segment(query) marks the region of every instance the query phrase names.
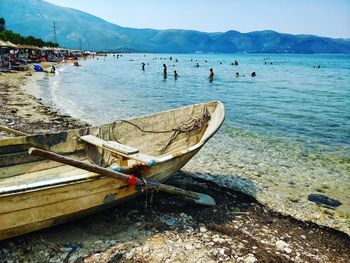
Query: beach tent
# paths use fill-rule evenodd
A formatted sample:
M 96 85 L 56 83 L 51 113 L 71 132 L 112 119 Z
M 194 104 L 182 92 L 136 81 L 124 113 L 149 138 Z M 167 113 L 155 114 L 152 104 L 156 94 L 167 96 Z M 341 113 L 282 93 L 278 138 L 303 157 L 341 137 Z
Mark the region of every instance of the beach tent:
M 0 62 L 2 60 L 3 50 L 3 49 L 7 49 L 8 48 L 8 44 L 4 41 L 0 40 Z
M 9 41 L 6 41 L 7 47 L 14 48 L 18 48 L 18 46 Z
M 18 48 L 23 49 L 29 49 L 36 50 L 40 50 L 40 48 L 36 46 L 26 45 L 18 45 Z
M 68 52 L 74 56 L 78 56 L 77 57 L 83 56 L 83 52 L 80 50 L 71 50 Z
M 42 50 L 44 50 L 45 52 L 45 50 L 49 51 L 53 51 L 56 49 L 53 47 L 43 47 Z
M 9 45 L 4 41 L 0 40 L 0 47 L 9 47 Z

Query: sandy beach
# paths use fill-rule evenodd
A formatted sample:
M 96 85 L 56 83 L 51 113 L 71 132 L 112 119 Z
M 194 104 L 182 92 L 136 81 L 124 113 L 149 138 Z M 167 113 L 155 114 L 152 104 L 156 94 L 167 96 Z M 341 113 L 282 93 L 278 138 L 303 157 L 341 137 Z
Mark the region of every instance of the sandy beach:
M 0 262 L 133 262 L 343 262 L 349 262 L 350 254 L 350 236 L 334 229 L 295 219 L 293 217 L 276 212 L 257 202 L 254 198 L 232 189 L 224 180 L 218 181 L 211 180 L 198 171 L 186 168 L 168 181 L 172 185 L 209 194 L 217 200 L 218 206 L 210 208 L 193 206 L 182 199 L 159 193 L 154 193 L 153 202 L 146 205 L 146 197 L 142 196 L 129 203 L 108 210 L 104 212 L 69 223 L 0 242 Z M 30 77 L 24 72 L 0 73 L 0 125 L 30 134 L 53 132 L 86 126 L 87 124 L 57 111 L 42 102 L 41 98 L 37 97 L 37 80 L 43 77 L 45 73 L 32 72 Z M 50 67 L 50 63 L 43 66 Z M 6 136 L 3 132 L 0 136 Z
M 0 124 L 19 131 L 30 134 L 38 133 L 53 132 L 65 129 L 75 128 L 84 126 L 85 124 L 69 116 L 61 114 L 54 110 L 48 106 L 43 104 L 41 99 L 34 96 L 37 92 L 36 81 L 44 77 L 46 73 L 40 72 L 26 71 L 28 72 L 21 72 L 1 73 L 0 76 L 1 95 L 0 100 L 1 107 L 0 112 L 1 117 Z M 53 63 L 44 63 L 43 68 L 50 68 Z M 32 74 L 30 77 L 28 73 Z

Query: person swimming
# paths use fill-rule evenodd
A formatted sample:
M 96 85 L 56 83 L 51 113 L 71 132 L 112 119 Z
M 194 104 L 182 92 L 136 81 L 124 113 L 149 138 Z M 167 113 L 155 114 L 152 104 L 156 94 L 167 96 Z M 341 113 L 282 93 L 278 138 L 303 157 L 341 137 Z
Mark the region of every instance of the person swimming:
M 235 73 L 236 78 L 238 78 L 240 76 L 238 71 L 237 73 L 236 71 L 236 75 Z
M 252 72 L 251 75 L 251 77 L 256 77 L 256 72 Z
M 198 62 L 193 66 L 195 67 L 199 67 L 199 63 Z
M 209 77 L 209 81 L 212 82 L 214 78 L 214 75 L 213 68 L 210 68 Z

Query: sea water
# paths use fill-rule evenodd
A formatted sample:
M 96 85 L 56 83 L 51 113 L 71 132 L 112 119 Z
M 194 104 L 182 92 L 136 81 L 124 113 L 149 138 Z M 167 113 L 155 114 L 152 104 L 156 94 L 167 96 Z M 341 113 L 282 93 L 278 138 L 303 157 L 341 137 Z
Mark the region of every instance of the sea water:
M 56 75 L 47 77 L 40 81 L 41 97 L 64 112 L 95 125 L 133 117 L 196 103 L 215 100 L 221 101 L 225 104 L 226 116 L 225 123 L 219 132 L 185 169 L 214 175 L 232 175 L 248 181 L 250 186 L 246 191 L 278 210 L 305 219 L 305 211 L 311 211 L 316 217 L 311 219 L 349 232 L 350 208 L 350 55 L 326 55 L 216 54 L 124 54 L 118 57 L 110 55 L 80 61 L 81 67 L 76 67 L 70 64 L 59 69 Z M 319 193 L 341 201 L 342 205 L 334 211 L 325 210 L 308 201 L 307 196 L 312 193 Z M 208 78 L 210 67 L 214 72 L 214 79 L 211 83 Z M 163 77 L 163 64 L 167 64 L 168 78 Z M 239 66 L 231 65 L 236 59 Z M 174 70 L 178 73 L 179 77 L 174 78 Z M 146 63 L 143 71 L 140 63 Z M 256 77 L 251 76 L 251 72 L 256 72 Z M 240 76 L 236 78 L 236 71 Z

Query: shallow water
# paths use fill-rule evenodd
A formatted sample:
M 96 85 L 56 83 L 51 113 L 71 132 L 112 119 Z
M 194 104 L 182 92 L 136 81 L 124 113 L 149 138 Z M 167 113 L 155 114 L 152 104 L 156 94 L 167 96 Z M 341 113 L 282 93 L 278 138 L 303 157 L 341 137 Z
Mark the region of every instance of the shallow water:
M 40 95 L 63 111 L 93 124 L 99 124 L 210 100 L 220 100 L 225 104 L 226 114 L 225 124 L 220 131 L 196 158 L 196 162 L 191 162 L 186 167 L 195 171 L 209 172 L 214 175 L 234 174 L 251 181 L 255 186 L 254 194 L 261 200 L 281 210 L 296 214 L 301 206 L 324 214 L 324 210 L 307 201 L 307 194 L 318 192 L 337 199 L 343 203 L 338 209 L 325 214 L 337 224 L 338 219 L 343 222 L 342 229 L 349 223 L 350 215 L 350 56 L 334 55 L 244 55 L 194 54 L 125 54 L 118 59 L 112 56 L 95 58 L 81 61 L 82 67 L 75 67 L 71 65 L 61 68 L 56 76 L 49 76 L 40 81 L 41 91 Z M 215 75 L 213 83 L 208 81 L 209 68 L 213 68 Z M 163 78 L 163 62 L 168 65 L 168 78 Z M 180 76 L 175 80 L 173 74 L 175 68 Z M 145 71 L 141 70 L 141 62 L 146 63 Z M 239 66 L 230 65 L 235 60 L 239 61 Z M 254 71 L 258 75 L 254 78 L 249 75 Z M 241 77 L 235 78 L 236 71 L 240 73 Z M 193 67 L 196 62 L 200 64 L 199 68 Z M 319 69 L 313 66 L 321 65 Z

